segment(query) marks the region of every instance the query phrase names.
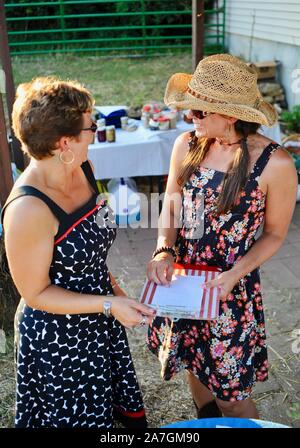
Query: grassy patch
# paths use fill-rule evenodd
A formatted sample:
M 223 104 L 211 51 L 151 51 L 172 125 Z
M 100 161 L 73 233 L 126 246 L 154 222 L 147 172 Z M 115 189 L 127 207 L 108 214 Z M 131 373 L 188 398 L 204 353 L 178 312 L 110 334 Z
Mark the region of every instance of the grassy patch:
M 167 80 L 175 72 L 192 73 L 192 60 L 190 52 L 183 52 L 178 54 L 146 59 L 141 58 L 131 59 L 120 58 L 104 59 L 94 56 L 88 56 L 82 57 L 74 55 L 50 55 L 38 58 L 15 57 L 12 62 L 13 66 L 14 80 L 16 85 L 22 82 L 26 82 L 37 76 L 55 75 L 65 79 L 76 79 L 84 84 L 93 94 L 96 100 L 96 104 L 109 105 L 119 104 L 132 105 L 139 105 L 149 100 L 162 101 Z
M 15 391 L 15 380 L 13 352 L 13 337 L 12 333 L 7 335 L 7 354 L 0 354 L 0 428 L 4 428 L 13 427 L 14 423 L 14 413 Z

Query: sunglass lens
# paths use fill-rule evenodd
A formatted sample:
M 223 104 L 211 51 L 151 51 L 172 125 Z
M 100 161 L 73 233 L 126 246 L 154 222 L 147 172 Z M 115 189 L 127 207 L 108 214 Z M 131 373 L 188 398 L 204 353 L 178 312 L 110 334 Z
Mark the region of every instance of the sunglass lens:
M 202 111 L 198 110 L 192 110 L 192 112 L 193 116 L 199 119 L 203 119 L 204 117 L 204 115 Z

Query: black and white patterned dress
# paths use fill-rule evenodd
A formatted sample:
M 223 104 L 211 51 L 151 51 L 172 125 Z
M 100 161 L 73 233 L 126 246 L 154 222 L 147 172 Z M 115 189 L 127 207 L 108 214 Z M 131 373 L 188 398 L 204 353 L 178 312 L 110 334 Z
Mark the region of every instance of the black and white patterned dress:
M 22 299 L 16 314 L 16 364 L 17 376 L 16 412 L 15 423 L 16 427 L 70 427 L 113 428 L 114 418 L 121 421 L 127 426 L 146 426 L 145 413 L 124 327 L 114 318 L 107 318 L 102 314 L 59 315 L 29 308 Z M 97 187 L 89 162 L 84 162 L 81 167 L 96 193 L 83 207 L 70 214 L 66 213 L 48 197 L 35 188 L 28 186 L 18 188 L 10 198 L 5 207 L 17 197 L 28 195 L 38 197 L 48 205 L 60 224 L 54 243 L 53 256 L 49 274 L 53 285 L 82 294 L 107 295 L 113 293 L 106 261 L 107 253 L 116 236 L 116 229 L 109 226 L 110 210 L 104 202 L 97 204 Z M 105 225 L 99 227 L 99 210 L 104 218 Z

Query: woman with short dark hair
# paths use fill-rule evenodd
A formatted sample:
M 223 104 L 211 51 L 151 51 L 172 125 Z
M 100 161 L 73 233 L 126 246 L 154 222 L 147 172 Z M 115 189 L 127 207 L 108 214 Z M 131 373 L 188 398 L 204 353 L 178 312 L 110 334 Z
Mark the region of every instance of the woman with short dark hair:
M 25 152 L 31 157 L 30 163 L 15 184 L 3 210 L 5 242 L 7 256 L 12 277 L 22 297 L 16 315 L 17 388 L 15 426 L 20 427 L 76 427 L 111 428 L 115 418 L 132 427 L 146 427 L 145 413 L 124 327 L 144 325 L 152 314 L 152 310 L 127 297 L 110 273 L 106 264 L 107 255 L 116 235 L 115 227 L 108 218 L 112 213 L 104 201 L 99 201 L 97 185 L 87 156 L 88 146 L 93 140 L 96 126 L 91 117 L 93 101 L 90 93 L 78 83 L 51 78 L 37 78 L 31 82 L 19 86 L 13 110 L 13 126 Z

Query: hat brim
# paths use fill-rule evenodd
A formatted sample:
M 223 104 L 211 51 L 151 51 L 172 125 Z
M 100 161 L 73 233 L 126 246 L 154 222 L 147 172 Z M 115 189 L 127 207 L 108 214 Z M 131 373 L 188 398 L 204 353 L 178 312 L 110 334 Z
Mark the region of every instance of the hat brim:
M 278 117 L 276 110 L 272 105 L 262 100 L 259 106 L 259 109 L 241 104 L 211 102 L 203 100 L 194 96 L 188 92 L 188 86 L 192 76 L 191 74 L 181 73 L 177 73 L 172 75 L 167 84 L 165 92 L 164 101 L 168 107 L 175 107 L 178 109 L 193 109 L 222 114 L 236 118 L 244 121 L 257 123 L 271 127 L 276 123 Z

